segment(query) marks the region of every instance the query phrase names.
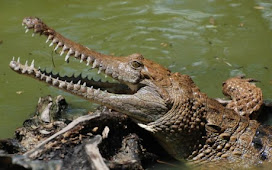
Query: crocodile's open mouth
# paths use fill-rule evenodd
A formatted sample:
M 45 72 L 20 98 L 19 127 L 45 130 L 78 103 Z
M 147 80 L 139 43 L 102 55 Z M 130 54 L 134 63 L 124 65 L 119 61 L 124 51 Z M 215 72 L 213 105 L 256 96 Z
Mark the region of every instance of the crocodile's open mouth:
M 87 66 L 98 70 L 98 72 L 110 77 L 119 83 L 115 83 L 98 81 L 84 77 L 81 74 L 77 76 L 64 76 L 43 70 L 34 66 L 34 60 L 30 63 L 20 64 L 20 58 L 16 59 L 14 57 L 10 64 L 11 69 L 18 73 L 29 76 L 68 92 L 84 98 L 88 100 L 126 114 L 130 116 L 134 121 L 145 123 L 154 121 L 163 114 L 165 113 L 168 108 L 163 99 L 167 97 L 168 93 L 155 85 L 155 80 L 164 83 L 169 81 L 163 81 L 164 75 L 169 75 L 170 71 L 151 61 L 146 59 L 140 54 L 133 54 L 123 57 L 118 57 L 106 55 L 96 52 L 70 40 L 64 37 L 53 29 L 49 27 L 38 18 L 34 17 L 26 17 L 23 21 L 26 31 L 33 30 L 33 35 L 38 34 L 43 35 L 47 37 L 46 43 L 51 42 L 49 46 L 55 46 L 54 51 L 59 52 L 61 56 L 66 52 L 65 61 L 68 61 L 70 57 L 73 57 L 81 62 L 85 62 Z
M 96 81 L 87 77 L 83 77 L 82 74 L 75 76 L 62 76 L 58 74 L 54 74 L 52 71 L 48 72 L 39 68 L 35 68 L 34 63 L 34 59 L 28 66 L 28 61 L 24 64 L 20 64 L 20 58 L 16 59 L 14 58 L 10 63 L 10 67 L 15 71 L 21 74 L 28 75 L 62 89 L 70 91 L 78 91 L 78 93 L 89 91 L 99 92 L 101 90 L 112 93 L 117 94 L 132 94 L 137 91 L 138 87 L 132 83 L 128 82 L 125 82 L 118 71 L 118 69 L 111 65 L 111 60 L 116 60 L 115 58 L 98 53 L 87 48 L 64 37 L 60 34 L 56 32 L 43 23 L 40 19 L 28 17 L 24 19 L 22 24 L 26 30 L 26 34 L 29 30 L 33 30 L 32 37 L 36 34 L 44 35 L 48 37 L 46 43 L 50 42 L 49 47 L 55 45 L 54 51 L 57 52 L 60 48 L 59 53 L 61 57 L 65 52 L 66 54 L 64 61 L 68 61 L 71 56 L 81 61 L 81 63 L 84 62 L 93 69 L 98 69 L 98 74 L 103 73 L 105 74 L 105 77 L 110 77 L 119 82 L 119 83 L 104 82 L 100 81 Z

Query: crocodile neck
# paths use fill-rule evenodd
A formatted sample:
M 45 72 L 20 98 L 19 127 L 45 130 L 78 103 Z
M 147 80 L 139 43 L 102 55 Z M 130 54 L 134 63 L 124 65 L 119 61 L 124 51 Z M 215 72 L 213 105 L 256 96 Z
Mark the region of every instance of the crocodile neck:
M 143 127 L 151 131 L 165 149 L 174 157 L 181 160 L 186 159 L 197 161 L 205 159 L 218 159 L 232 157 L 234 156 L 241 157 L 248 154 L 244 149 L 252 150 L 251 146 L 253 138 L 259 125 L 256 120 L 249 120 L 249 118 L 241 116 L 232 110 L 225 107 L 215 100 L 208 98 L 206 94 L 202 93 L 194 83 L 190 77 L 186 75 L 182 75 L 178 73 L 173 73 L 170 79 L 172 87 L 169 89 L 169 93 L 173 100 L 171 108 L 164 116 L 157 120 Z

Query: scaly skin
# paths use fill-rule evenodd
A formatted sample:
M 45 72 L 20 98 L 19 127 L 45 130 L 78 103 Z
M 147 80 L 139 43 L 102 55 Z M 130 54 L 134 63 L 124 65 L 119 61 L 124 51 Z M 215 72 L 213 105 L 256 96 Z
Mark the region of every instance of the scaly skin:
M 229 103 L 228 103 L 226 107 L 234 110 L 243 116 L 250 116 L 256 118 L 259 111 L 262 105 L 263 101 L 263 97 L 261 89 L 256 87 L 254 84 L 250 83 L 256 81 L 252 79 L 243 79 L 243 77 L 235 77 L 229 79 L 225 82 L 223 84 L 223 92 L 226 96 L 230 96 L 233 100 Z
M 141 126 L 152 133 L 158 140 L 168 153 L 177 159 L 182 160 L 186 159 L 195 162 L 239 162 L 243 165 L 250 165 L 257 164 L 265 160 L 271 161 L 271 151 L 270 147 L 271 140 L 269 136 L 271 133 L 271 127 L 267 128 L 260 126 L 256 120 L 250 120 L 249 115 L 257 111 L 262 104 L 262 94 L 259 88 L 249 83 L 248 79 L 234 78 L 227 81 L 223 84 L 224 89 L 224 93 L 233 97 L 233 101 L 225 107 L 215 100 L 208 98 L 206 94 L 202 93 L 189 76 L 178 73 L 173 73 L 169 70 L 158 64 L 146 59 L 141 54 L 135 54 L 125 57 L 117 57 L 101 54 L 93 51 L 64 37 L 49 27 L 37 18 L 28 17 L 23 20 L 23 24 L 27 29 L 33 29 L 34 33 L 47 36 L 48 40 L 52 40 L 51 46 L 56 44 L 55 51 L 62 47 L 60 54 L 67 52 L 65 59 L 67 61 L 70 56 L 85 62 L 89 65 L 108 76 L 120 82 L 120 84 L 113 84 L 106 82 L 96 82 L 80 76 L 76 77 L 65 77 L 41 70 L 34 67 L 34 60 L 29 67 L 27 64 L 23 65 L 13 59 L 10 63 L 10 67 L 18 73 L 29 76 L 99 104 L 103 105 L 127 115 Z M 240 105 L 248 101 L 248 96 L 253 101 L 244 109 L 240 109 Z

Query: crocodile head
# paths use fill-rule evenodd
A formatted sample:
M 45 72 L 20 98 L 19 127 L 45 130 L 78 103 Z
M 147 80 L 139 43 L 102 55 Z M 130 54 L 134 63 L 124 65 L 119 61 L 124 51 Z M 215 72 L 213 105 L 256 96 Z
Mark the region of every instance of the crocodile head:
M 35 68 L 33 59 L 32 64 L 20 64 L 20 57 L 17 60 L 13 59 L 10 63 L 11 68 L 18 73 L 26 75 L 47 83 L 51 85 L 82 97 L 96 103 L 103 105 L 120 112 L 126 114 L 134 120 L 140 123 L 148 123 L 156 120 L 165 114 L 168 110 L 167 103 L 169 99 L 169 95 L 165 87 L 168 87 L 170 83 L 170 78 L 168 78 L 171 73 L 169 70 L 145 58 L 140 54 L 134 54 L 124 57 L 118 57 L 101 54 L 72 41 L 64 37 L 51 28 L 49 27 L 38 18 L 34 17 L 26 17 L 23 21 L 26 31 L 33 30 L 33 35 L 38 34 L 47 36 L 46 43 L 51 41 L 50 46 L 54 46 L 54 51 L 58 52 L 62 55 L 66 52 L 65 61 L 68 61 L 72 57 L 79 60 L 81 62 L 85 62 L 87 67 L 98 70 L 98 74 L 102 73 L 118 81 L 118 83 L 114 83 L 90 80 L 86 77 L 78 76 L 61 76 L 52 72 L 48 72 L 39 68 Z

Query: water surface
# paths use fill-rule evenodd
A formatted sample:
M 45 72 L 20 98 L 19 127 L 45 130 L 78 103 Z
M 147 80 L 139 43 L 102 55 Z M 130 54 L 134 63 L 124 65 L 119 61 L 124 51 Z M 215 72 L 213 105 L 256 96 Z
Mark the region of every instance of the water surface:
M 0 138 L 11 137 L 16 127 L 22 126 L 22 121 L 34 113 L 38 98 L 49 94 L 53 96 L 60 94 L 65 96 L 72 107 L 81 108 L 85 111 L 92 110 L 97 107 L 84 100 L 27 77 L 19 75 L 9 69 L 8 65 L 13 56 L 20 56 L 22 61 L 35 59 L 36 63 L 42 67 L 52 68 L 62 73 L 71 74 L 75 72 L 80 73 L 81 71 L 88 72 L 88 68 L 77 61 L 72 61 L 68 64 L 64 62 L 64 57 L 54 54 L 45 42 L 46 38 L 37 36 L 31 38 L 31 33 L 25 34 L 21 23 L 23 18 L 27 16 L 36 16 L 41 18 L 50 26 L 67 37 L 99 52 L 121 56 L 137 53 L 141 53 L 147 58 L 155 61 L 176 72 L 190 75 L 202 91 L 213 97 L 224 97 L 221 93 L 221 83 L 229 77 L 243 74 L 261 81 L 257 85 L 262 88 L 265 99 L 272 99 L 272 87 L 271 83 L 272 67 L 272 31 L 272 2 L 262 0 L 250 1 L 243 0 L 239 1 L 229 0 L 219 1 L 211 0 L 179 1 L 169 0 L 119 1 L 121 0 L 107 1 L 69 0 L 56 1 L 52 0 L 27 0 L 23 1 L 17 0 L 1 0 L 0 5 L 1 12 L 0 19 L 1 23 L 0 30 L 0 70 Z M 96 73 L 89 73 L 97 78 Z M 55 67 L 53 67 L 52 60 L 54 60 Z

